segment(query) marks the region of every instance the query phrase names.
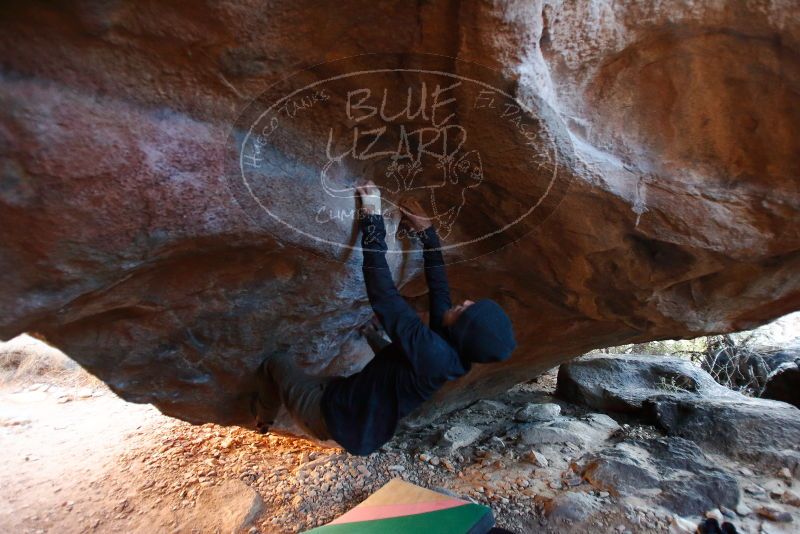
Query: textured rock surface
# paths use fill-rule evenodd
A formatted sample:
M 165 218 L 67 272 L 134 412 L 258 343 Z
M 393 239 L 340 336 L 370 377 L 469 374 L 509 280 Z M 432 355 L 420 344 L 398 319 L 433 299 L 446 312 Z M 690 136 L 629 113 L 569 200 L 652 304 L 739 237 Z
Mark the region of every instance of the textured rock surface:
M 572 492 L 561 495 L 547 503 L 544 508 L 545 513 L 549 519 L 564 521 L 582 521 L 602 508 L 602 503 L 599 499 L 589 494 Z
M 787 403 L 757 399 L 723 400 L 688 398 L 668 398 L 658 397 L 652 401 L 653 420 L 669 434 L 683 437 L 704 445 L 712 451 L 780 467 L 788 465 L 798 469 L 800 457 L 800 411 Z
M 747 397 L 717 383 L 709 373 L 685 359 L 673 356 L 660 356 L 644 354 L 589 354 L 562 365 L 558 367 L 556 391 L 560 398 L 596 409 L 624 413 L 641 414 L 650 400 L 659 396 L 706 398 L 721 400 L 739 400 Z
M 599 452 L 587 455 L 579 460 L 581 474 L 591 485 L 618 495 L 640 495 L 646 492 L 651 492 L 658 503 L 674 512 L 683 515 L 698 515 L 721 505 L 734 508 L 740 500 L 740 490 L 736 478 L 718 467 L 692 442 L 679 438 L 659 438 L 636 443 L 623 442 Z
M 723 399 L 727 398 L 742 399 L 742 395 L 720 385 L 706 372 L 687 361 L 677 358 L 654 357 L 646 355 L 616 355 L 612 356 L 585 356 L 559 368 L 557 383 L 557 392 L 560 397 L 596 409 L 620 412 L 641 413 L 644 402 L 659 395 L 670 394 L 681 396 L 691 394 L 703 398 Z
M 0 7 L 0 337 L 6 339 L 25 331 L 38 331 L 129 400 L 154 403 L 164 412 L 194 421 L 238 422 L 248 419 L 243 398 L 252 385 L 250 377 L 265 353 L 290 349 L 312 372 L 341 373 L 356 370 L 370 353 L 356 331 L 370 316 L 356 258 L 342 259 L 335 251 L 303 244 L 251 220 L 226 187 L 225 142 L 232 125 L 247 103 L 290 72 L 322 62 L 365 52 L 425 52 L 457 57 L 496 68 L 521 101 L 550 110 L 539 117 L 565 155 L 560 168 L 571 187 L 556 210 L 536 230 L 481 260 L 450 265 L 454 298 L 485 296 L 501 301 L 516 323 L 520 348 L 508 365 L 481 368 L 444 390 L 429 409 L 437 410 L 497 391 L 593 347 L 748 328 L 800 307 L 800 104 L 800 24 L 793 1 L 652 3 L 618 2 L 337 2 L 335 10 L 319 2 L 277 1 L 204 5 L 77 2 L 65 7 L 30 3 Z M 482 189 L 471 204 L 477 211 L 453 231 L 469 231 L 513 210 L 513 196 L 543 185 L 537 169 L 494 168 L 498 189 Z M 422 308 L 425 290 L 417 268 L 404 264 L 397 277 L 405 295 Z M 298 188 L 276 192 L 283 203 L 302 204 L 310 191 Z
M 515 414 L 515 419 L 520 422 L 549 421 L 556 419 L 561 414 L 561 407 L 557 404 L 552 403 L 542 404 L 528 403 L 527 405 L 519 409 Z
M 218 486 L 207 489 L 198 496 L 196 508 L 197 516 L 189 521 L 197 530 L 236 533 L 247 531 L 264 509 L 264 504 L 260 495 L 243 481 L 232 479 L 224 482 Z M 211 515 L 206 512 L 213 509 L 216 513 Z
M 764 398 L 773 399 L 789 403 L 800 408 L 800 362 L 787 362 L 777 368 L 768 376 L 766 386 L 762 395 Z
M 587 405 L 593 409 L 627 412 L 648 418 L 670 435 L 692 440 L 709 450 L 767 465 L 797 467 L 800 454 L 800 410 L 783 402 L 748 397 L 718 385 L 709 374 L 686 361 L 675 358 L 634 355 L 615 357 L 583 357 L 560 367 L 557 392 L 563 399 Z
M 475 442 L 481 435 L 482 431 L 477 427 L 465 425 L 456 425 L 446 430 L 443 434 L 441 444 L 453 451 L 471 444 Z
M 536 446 L 572 443 L 584 450 L 592 445 L 603 442 L 615 431 L 619 428 L 616 424 L 610 425 L 603 422 L 599 423 L 592 418 L 586 422 L 571 420 L 561 420 L 553 422 L 527 424 L 522 427 L 520 433 L 520 439 L 523 444 Z

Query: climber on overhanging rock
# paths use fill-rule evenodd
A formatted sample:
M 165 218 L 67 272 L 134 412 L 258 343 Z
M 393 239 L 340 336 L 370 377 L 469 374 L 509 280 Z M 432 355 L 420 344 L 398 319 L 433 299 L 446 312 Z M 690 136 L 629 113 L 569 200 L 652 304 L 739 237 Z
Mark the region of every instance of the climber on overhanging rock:
M 395 287 L 385 256 L 387 250 L 379 189 L 371 182 L 357 188 L 362 205 L 360 223 L 362 234 L 363 270 L 368 298 L 377 317 L 392 342 L 377 350 L 374 358 L 359 372 L 348 377 L 324 378 L 307 375 L 295 365 L 292 357 L 284 353 L 270 355 L 258 369 L 259 393 L 254 397 L 253 408 L 258 428 L 265 433 L 283 403 L 295 421 L 310 434 L 321 440 L 332 439 L 353 454 L 369 454 L 391 439 L 399 421 L 427 400 L 448 381 L 465 375 L 473 364 L 506 361 L 516 346 L 511 321 L 499 305 L 487 299 L 452 306 L 439 239 L 429 219 L 418 203 L 411 201 L 401 204 L 404 225 L 415 233 L 422 242 L 425 274 L 429 290 L 429 325 L 425 325 Z

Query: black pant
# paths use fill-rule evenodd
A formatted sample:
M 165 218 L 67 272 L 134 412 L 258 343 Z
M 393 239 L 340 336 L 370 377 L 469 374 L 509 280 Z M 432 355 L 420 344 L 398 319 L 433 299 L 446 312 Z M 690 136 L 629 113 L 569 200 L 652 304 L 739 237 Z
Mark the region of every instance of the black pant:
M 284 353 L 271 355 L 266 364 L 266 370 L 272 380 L 277 386 L 281 401 L 295 422 L 305 431 L 319 440 L 329 440 L 330 436 L 321 409 L 321 401 L 325 386 L 329 381 L 330 377 L 316 377 L 305 373 L 300 367 L 295 364 L 293 357 Z

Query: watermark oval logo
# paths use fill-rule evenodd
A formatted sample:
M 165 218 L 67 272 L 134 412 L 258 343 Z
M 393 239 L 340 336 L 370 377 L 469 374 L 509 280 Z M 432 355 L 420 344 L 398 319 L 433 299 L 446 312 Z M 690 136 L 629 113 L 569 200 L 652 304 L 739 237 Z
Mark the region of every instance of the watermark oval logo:
M 461 261 L 485 255 L 521 238 L 548 218 L 567 192 L 570 175 L 559 165 L 570 153 L 568 137 L 558 116 L 536 95 L 519 96 L 515 82 L 486 67 L 441 56 L 398 54 L 367 54 L 318 65 L 286 77 L 251 102 L 236 122 L 228 140 L 228 183 L 241 207 L 256 221 L 283 241 L 344 261 L 359 249 L 357 186 L 371 179 L 381 190 L 381 210 L 387 226 L 389 254 L 406 254 L 419 249 L 400 225 L 399 204 L 408 198 L 417 200 L 438 232 L 447 261 Z

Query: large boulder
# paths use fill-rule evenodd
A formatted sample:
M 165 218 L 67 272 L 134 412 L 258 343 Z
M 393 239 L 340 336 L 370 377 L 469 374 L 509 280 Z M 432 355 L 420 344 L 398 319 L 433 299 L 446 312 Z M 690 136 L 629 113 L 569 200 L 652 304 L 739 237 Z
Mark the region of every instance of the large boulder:
M 767 379 L 765 387 L 762 393 L 763 398 L 778 400 L 789 403 L 800 409 L 800 359 L 795 362 L 788 362 L 781 365 L 771 372 Z
M 557 394 L 569 401 L 584 404 L 594 409 L 624 412 L 639 416 L 659 426 L 669 435 L 691 440 L 712 451 L 779 468 L 785 466 L 797 467 L 800 456 L 800 410 L 786 403 L 749 397 L 716 384 L 708 373 L 686 361 L 678 358 L 637 355 L 619 356 L 588 356 L 562 365 L 559 370 Z
M 721 469 L 695 443 L 679 438 L 658 438 L 631 442 L 621 442 L 612 447 L 588 454 L 579 459 L 575 467 L 588 482 L 598 489 L 608 491 L 616 495 L 635 496 L 647 493 L 654 495 L 656 502 L 675 513 L 683 515 L 700 515 L 720 505 L 735 509 L 740 497 L 740 488 L 735 476 Z
M 741 398 L 742 396 L 716 382 L 709 374 L 688 361 L 674 357 L 660 357 L 649 355 L 617 355 L 611 356 L 593 355 L 580 358 L 559 367 L 556 392 L 561 398 L 602 411 L 641 413 L 644 403 L 655 396 L 666 395 L 682 396 L 688 394 L 703 398 Z
M 436 119 L 427 111 L 406 121 L 421 138 L 402 147 L 419 152 L 426 146 L 420 134 L 468 133 L 472 150 L 452 159 L 445 146 L 438 166 L 426 165 L 426 172 L 449 173 L 435 205 L 437 225 L 451 245 L 446 251 L 454 299 L 490 297 L 500 301 L 515 322 L 520 349 L 505 365 L 478 366 L 427 406 L 427 415 L 491 394 L 595 347 L 747 329 L 800 307 L 800 22 L 793 2 L 314 2 L 245 0 L 197 5 L 133 2 L 9 3 L 0 10 L 0 339 L 35 331 L 106 382 L 121 396 L 191 421 L 240 423 L 248 420 L 247 398 L 258 362 L 274 351 L 290 351 L 312 373 L 345 374 L 357 370 L 371 356 L 357 329 L 371 317 L 361 279 L 351 189 L 357 177 L 373 176 L 392 199 L 401 184 L 431 180 L 407 159 L 362 157 L 365 150 L 352 149 L 349 167 L 320 165 L 329 131 L 351 140 L 360 120 L 382 120 L 402 108 L 407 89 L 434 91 L 436 76 L 461 76 L 460 100 L 439 103 L 453 114 Z M 425 288 L 418 257 L 411 253 L 391 256 L 398 285 L 411 304 L 425 308 Z M 380 116 L 374 100 L 343 106 L 352 96 L 391 88 L 392 101 Z M 270 129 L 271 116 L 259 113 L 267 104 L 280 102 L 280 136 Z M 323 88 L 288 101 L 295 82 Z M 256 181 L 243 180 L 245 166 L 259 167 Z M 247 125 L 270 119 L 251 137 Z M 377 78 L 355 80 L 353 73 L 377 73 Z M 419 128 L 421 120 L 436 121 L 434 129 Z
M 745 397 L 739 400 L 687 397 L 667 397 L 659 396 L 648 402 L 648 416 L 670 435 L 679 436 L 692 440 L 709 450 L 766 465 L 774 465 L 776 470 L 786 466 L 796 470 L 800 456 L 800 410 L 785 403 Z

